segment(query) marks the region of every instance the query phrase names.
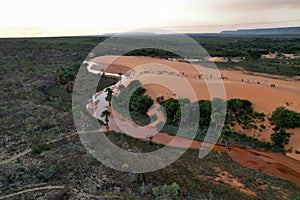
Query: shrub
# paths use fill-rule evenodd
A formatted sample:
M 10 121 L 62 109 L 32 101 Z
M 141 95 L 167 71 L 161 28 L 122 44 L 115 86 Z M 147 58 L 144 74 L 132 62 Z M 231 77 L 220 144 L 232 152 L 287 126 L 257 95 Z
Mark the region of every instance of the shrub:
M 153 195 L 157 198 L 156 199 L 166 200 L 170 200 L 175 199 L 179 196 L 180 190 L 180 188 L 178 184 L 174 182 L 170 185 L 166 185 L 154 187 L 152 190 L 153 191 Z
M 52 125 L 51 120 L 48 118 L 43 118 L 40 123 L 41 128 L 44 129 L 50 128 Z
M 295 128 L 300 127 L 300 113 L 298 113 L 294 111 L 289 110 L 284 107 L 278 107 L 272 114 L 271 119 L 272 123 L 274 123 L 277 127 L 282 128 Z
M 286 131 L 282 130 L 278 131 L 280 132 L 276 132 L 271 135 L 271 139 L 274 146 L 277 146 L 281 148 L 284 148 L 284 144 L 285 145 L 289 143 L 290 133 L 286 133 Z
M 74 81 L 78 71 L 80 67 L 80 64 L 75 64 L 71 67 L 61 67 L 60 70 L 58 77 L 58 81 L 62 84 L 64 85 L 70 82 L 70 81 Z
M 36 155 L 42 153 L 42 152 L 51 150 L 51 148 L 48 144 L 42 143 L 40 144 L 38 144 L 32 147 L 32 151 L 30 152 L 34 155 Z
M 260 125 L 261 129 L 266 129 L 266 126 L 263 124 Z
M 252 103 L 250 101 L 242 99 L 231 99 L 227 102 L 227 106 L 228 110 L 229 110 L 237 115 L 253 114 Z

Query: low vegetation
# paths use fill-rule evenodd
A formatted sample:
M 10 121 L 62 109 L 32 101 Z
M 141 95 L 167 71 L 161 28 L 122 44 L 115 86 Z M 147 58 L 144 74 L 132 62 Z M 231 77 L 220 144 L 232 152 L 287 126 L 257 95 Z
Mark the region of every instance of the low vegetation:
M 226 155 L 213 152 L 203 159 L 198 158 L 198 151 L 189 150 L 177 161 L 171 165 L 161 170 L 144 174 L 130 174 L 114 170 L 107 167 L 88 154 L 78 136 L 63 137 L 71 133 L 76 133 L 71 110 L 71 86 L 75 72 L 71 72 L 81 63 L 92 49 L 106 38 L 100 37 L 71 37 L 67 38 L 40 38 L 0 39 L 0 93 L 1 97 L 0 110 L 1 134 L 0 133 L 1 150 L 0 154 L 1 160 L 11 159 L 14 155 L 31 148 L 33 152 L 0 166 L 0 189 L 1 197 L 31 188 L 52 185 L 61 185 L 66 189 L 56 190 L 46 190 L 25 193 L 14 197 L 17 199 L 87 199 L 92 196 L 109 199 L 153 199 L 160 196 L 160 192 L 153 194 L 153 188 L 162 191 L 166 183 L 166 193 L 182 199 L 281 199 L 285 197 L 289 199 L 299 199 L 300 195 L 299 190 L 295 185 L 287 181 L 268 176 L 243 167 L 233 161 Z M 224 51 L 224 56 L 237 55 L 241 52 L 248 51 L 244 48 L 275 50 L 279 52 L 284 52 L 290 47 L 297 46 L 300 41 L 296 38 L 283 38 L 260 41 L 254 38 L 204 38 L 198 37 L 197 41 L 207 48 L 211 55 L 218 56 Z M 148 142 L 137 140 L 115 132 L 106 132 L 108 138 L 125 150 L 134 149 L 140 152 L 148 152 L 155 151 L 163 146 L 157 145 L 147 145 Z M 247 195 L 221 181 L 215 181 L 218 175 L 212 168 L 217 167 L 229 172 L 247 187 L 256 193 L 256 197 Z M 110 77 L 102 77 L 99 83 L 98 91 L 119 81 Z M 284 74 L 287 66 L 292 65 L 297 71 L 299 64 L 293 60 L 294 64 L 283 63 L 280 67 L 280 73 Z M 202 101 L 202 111 L 209 113 L 209 102 Z M 58 83 L 57 79 L 62 72 L 67 74 L 60 77 L 66 81 Z M 206 127 L 205 114 L 201 122 L 201 127 Z M 271 67 L 264 72 L 274 73 Z M 175 183 L 180 187 L 178 191 L 176 184 L 173 188 L 171 183 Z M 294 48 L 289 51 L 295 53 L 298 49 Z M 52 143 L 48 143 L 59 138 L 63 138 Z M 252 66 L 249 70 L 256 70 Z M 60 67 L 64 65 L 64 71 Z
M 156 198 L 156 199 L 165 200 L 170 200 L 175 199 L 179 196 L 180 192 L 180 188 L 178 184 L 174 182 L 170 185 L 165 184 L 162 186 L 157 186 L 152 188 L 153 193 Z

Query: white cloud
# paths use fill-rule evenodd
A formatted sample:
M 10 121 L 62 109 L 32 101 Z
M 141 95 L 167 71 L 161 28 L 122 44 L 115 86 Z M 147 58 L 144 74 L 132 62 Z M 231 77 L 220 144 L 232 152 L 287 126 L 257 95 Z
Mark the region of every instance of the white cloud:
M 234 24 L 264 23 L 285 21 L 288 27 L 290 23 L 294 25 L 298 22 L 288 23 L 292 20 L 300 19 L 300 0 L 254 0 L 250 1 L 234 0 L 226 0 L 222 1 L 216 0 L 205 1 L 201 0 L 154 0 L 150 1 L 132 0 L 112 0 L 108 1 L 98 0 L 74 1 L 58 0 L 22 0 L 7 0 L 1 3 L 0 22 L 0 28 L 3 32 L 4 27 L 33 27 L 37 30 L 44 30 L 38 32 L 48 31 L 52 30 L 60 33 L 83 33 L 90 32 L 91 34 L 105 32 L 113 32 L 138 28 L 176 26 L 216 26 Z M 26 29 L 27 32 L 35 29 Z

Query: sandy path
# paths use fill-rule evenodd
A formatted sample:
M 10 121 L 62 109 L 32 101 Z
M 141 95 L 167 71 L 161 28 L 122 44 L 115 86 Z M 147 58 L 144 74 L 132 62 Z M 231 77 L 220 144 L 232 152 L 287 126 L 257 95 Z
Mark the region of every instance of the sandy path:
M 63 189 L 66 187 L 62 186 L 46 186 L 42 187 L 38 187 L 30 189 L 28 189 L 14 193 L 4 196 L 0 197 L 0 199 L 4 199 L 11 198 L 11 197 L 27 193 L 41 190 L 46 190 L 59 189 Z
M 24 151 L 9 158 L 4 160 L 0 161 L 0 166 L 3 165 L 5 165 L 25 155 L 26 155 L 32 151 L 31 147 L 30 149 L 27 149 Z M 66 135 L 60 137 L 51 141 L 46 143 L 47 144 L 51 144 L 55 142 L 59 141 L 66 137 L 68 138 L 72 136 L 79 134 L 77 132 L 75 133 L 70 133 Z
M 217 144 L 213 146 L 212 150 L 224 153 L 226 152 L 233 160 L 239 163 L 243 166 L 252 169 L 256 171 L 262 172 L 268 175 L 283 179 L 288 180 L 294 183 L 300 188 L 300 162 L 296 160 L 283 155 L 270 152 L 243 147 L 229 146 L 225 149 L 226 148 L 222 145 Z M 158 132 L 153 136 L 152 141 L 154 143 L 183 148 L 200 149 L 201 145 L 205 150 L 205 146 L 209 150 L 212 144 L 205 143 L 200 141 L 192 140 L 184 138 L 177 136 L 173 136 L 162 132 Z M 149 141 L 146 135 L 142 135 L 138 130 L 136 133 L 134 125 L 127 124 L 127 130 L 126 134 L 130 136 L 135 138 L 144 140 Z M 114 121 L 118 119 L 111 118 L 109 123 L 110 129 L 119 132 L 123 132 Z M 190 143 L 190 147 L 186 145 Z
M 227 154 L 235 161 L 241 164 L 242 166 L 253 169 L 253 170 L 262 172 L 268 175 L 277 177 L 283 179 L 288 180 L 294 183 L 300 188 L 300 162 L 286 156 L 277 154 L 275 153 L 252 149 L 251 148 L 231 147 L 229 146 L 227 149 Z
M 5 160 L 0 161 L 0 166 L 3 165 L 7 164 L 19 158 L 20 157 L 25 155 L 31 152 L 32 150 L 33 149 L 28 149 L 24 151 L 9 158 Z

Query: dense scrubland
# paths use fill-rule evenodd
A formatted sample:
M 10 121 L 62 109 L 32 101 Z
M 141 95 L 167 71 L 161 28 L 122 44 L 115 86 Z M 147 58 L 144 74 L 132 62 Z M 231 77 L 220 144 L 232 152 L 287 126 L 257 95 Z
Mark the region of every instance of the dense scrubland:
M 177 161 L 164 169 L 144 174 L 132 174 L 121 172 L 108 168 L 92 157 L 81 143 L 74 127 L 71 109 L 71 93 L 76 71 L 90 51 L 100 42 L 106 39 L 101 37 L 68 37 L 70 38 L 0 39 L 0 92 L 1 96 L 0 107 L 0 119 L 1 125 L 0 144 L 0 198 L 24 190 L 50 186 L 61 186 L 61 189 L 38 190 L 9 197 L 7 199 L 32 199 L 36 198 L 47 199 L 92 199 L 96 196 L 109 199 L 244 199 L 300 199 L 300 189 L 293 184 L 243 167 L 231 160 L 228 155 L 212 152 L 204 159 L 198 159 L 198 150 L 189 150 Z M 245 37 L 240 38 L 202 37 L 196 37 L 195 40 L 205 47 L 211 56 L 234 57 L 246 57 L 246 59 L 238 64 L 229 62 L 217 65 L 220 67 L 245 69 L 250 71 L 284 75 L 290 76 L 299 75 L 300 69 L 299 60 L 269 60 L 260 58 L 258 54 L 270 52 L 289 53 L 299 53 L 300 38 L 294 37 L 274 37 L 269 38 Z M 222 140 L 238 145 L 249 145 L 254 147 L 283 152 L 283 145 L 288 141 L 288 134 L 284 132 L 285 128 L 299 127 L 299 114 L 281 107 L 274 111 L 271 120 L 276 126 L 272 144 L 265 144 L 242 135 L 238 135 L 229 128 L 235 123 L 239 123 L 246 131 L 251 125 L 251 121 L 262 118 L 263 114 L 253 112 L 250 101 L 238 99 L 232 99 L 227 102 L 228 106 Z M 133 149 L 138 152 L 147 152 L 156 150 L 162 146 L 138 140 L 119 133 L 107 132 L 107 137 L 117 145 L 126 150 Z M 171 134 L 178 124 L 176 120 L 180 114 L 177 99 L 159 99 L 160 104 L 166 106 L 169 121 L 164 129 Z M 153 100 L 146 97 L 147 105 L 138 112 L 135 108 L 140 102 L 139 96 L 143 96 L 145 91 L 141 88 L 135 95 L 131 112 L 138 119 L 145 115 L 146 120 L 138 123 L 147 123 L 146 111 Z M 254 192 L 249 195 L 220 180 L 219 168 L 224 172 L 229 173 L 232 180 L 237 179 L 248 190 Z M 204 115 L 200 117 L 198 139 L 202 138 L 201 134 L 210 120 L 210 115 Z M 188 102 L 197 103 L 204 113 L 211 114 L 210 101 Z M 101 79 L 98 89 L 102 89 L 116 82 L 116 79 L 106 77 Z M 158 54 L 154 51 L 148 56 L 161 57 L 167 57 L 164 52 Z

